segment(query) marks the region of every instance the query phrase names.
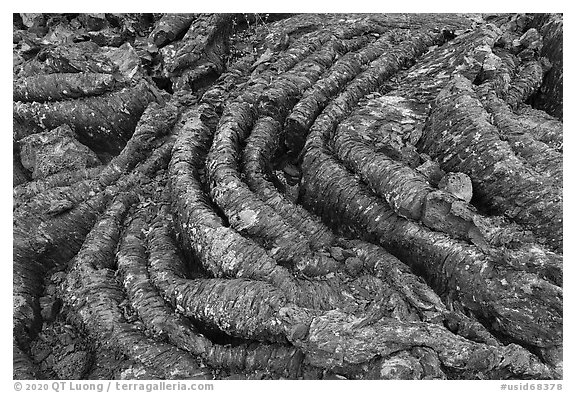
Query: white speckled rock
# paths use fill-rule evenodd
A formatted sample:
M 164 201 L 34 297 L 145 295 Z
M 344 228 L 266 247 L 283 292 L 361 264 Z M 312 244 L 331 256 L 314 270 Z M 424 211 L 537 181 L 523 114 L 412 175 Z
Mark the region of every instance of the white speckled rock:
M 438 185 L 439 189 L 443 190 L 452 194 L 458 198 L 463 200 L 467 202 L 470 202 L 472 198 L 473 192 L 471 179 L 467 175 L 463 173 L 448 173 L 441 179 Z

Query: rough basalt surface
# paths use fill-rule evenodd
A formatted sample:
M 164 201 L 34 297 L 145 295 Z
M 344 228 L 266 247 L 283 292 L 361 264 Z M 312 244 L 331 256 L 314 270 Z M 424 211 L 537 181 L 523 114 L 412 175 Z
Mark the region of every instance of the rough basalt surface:
M 13 167 L 13 377 L 24 379 L 561 379 L 563 342 L 562 121 L 562 15 L 357 14 L 14 14 Z

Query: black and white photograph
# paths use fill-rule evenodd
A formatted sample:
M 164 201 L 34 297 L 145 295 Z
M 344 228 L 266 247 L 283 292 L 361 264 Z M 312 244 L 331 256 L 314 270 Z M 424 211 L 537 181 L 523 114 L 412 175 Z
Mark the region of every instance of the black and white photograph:
M 142 391 L 227 390 L 218 381 L 306 380 L 493 381 L 488 390 L 563 390 L 563 13 L 460 13 L 388 12 L 244 13 L 15 13 L 13 17 L 12 371 L 14 389 L 61 391 Z

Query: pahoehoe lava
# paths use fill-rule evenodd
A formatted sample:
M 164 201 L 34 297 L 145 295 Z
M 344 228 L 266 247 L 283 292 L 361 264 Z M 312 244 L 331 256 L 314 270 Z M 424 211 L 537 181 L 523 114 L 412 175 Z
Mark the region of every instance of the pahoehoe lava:
M 13 377 L 22 379 L 562 379 L 562 247 L 562 15 L 549 14 L 14 14 L 13 134 Z

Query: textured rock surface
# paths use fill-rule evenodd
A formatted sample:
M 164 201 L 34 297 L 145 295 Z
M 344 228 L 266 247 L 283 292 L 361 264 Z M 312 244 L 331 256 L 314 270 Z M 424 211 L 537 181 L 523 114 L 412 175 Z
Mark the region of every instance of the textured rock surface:
M 563 322 L 562 123 L 556 105 L 544 108 L 537 102 L 558 87 L 557 35 L 562 23 L 558 15 L 358 14 L 14 14 L 13 376 L 22 379 L 562 379 Z
M 63 171 L 68 171 L 84 169 L 102 164 L 94 152 L 84 145 L 78 142 L 72 129 L 67 124 L 56 128 L 50 131 L 37 134 L 33 134 L 20 140 L 20 158 L 23 166 L 32 173 L 32 178 L 36 180 Z

